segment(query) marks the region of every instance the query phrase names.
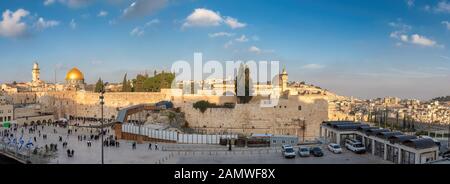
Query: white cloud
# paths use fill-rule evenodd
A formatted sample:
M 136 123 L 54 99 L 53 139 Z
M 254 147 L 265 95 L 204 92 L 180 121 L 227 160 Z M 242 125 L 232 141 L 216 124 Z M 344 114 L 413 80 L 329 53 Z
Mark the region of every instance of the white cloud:
M 448 30 L 450 30 L 450 22 L 448 21 L 442 21 L 442 24 L 445 25 Z
M 396 38 L 403 42 L 427 47 L 443 47 L 443 45 L 438 45 L 437 42 L 424 36 L 416 34 L 409 36 L 405 34 L 403 34 Z M 397 46 L 402 46 L 398 44 L 397 42 Z
M 98 14 L 97 16 L 100 17 L 104 17 L 108 15 L 108 12 L 103 10 L 101 10 Z
M 423 36 L 417 34 L 413 34 L 411 37 L 411 43 L 419 45 L 431 47 L 436 46 L 436 41 L 430 39 Z
M 391 33 L 390 32 L 390 37 L 398 40 L 404 43 L 406 43 L 418 45 L 428 47 L 445 47 L 442 45 L 438 45 L 437 42 L 431 39 L 421 35 L 417 34 L 413 34 L 411 35 L 407 33 L 412 30 L 412 26 L 402 23 L 400 19 L 396 22 L 390 22 L 389 25 L 397 30 Z M 404 45 L 397 41 L 396 46 L 402 46 Z
M 246 24 L 244 23 L 239 22 L 237 19 L 230 17 L 226 17 L 225 22 L 225 23 L 233 29 L 241 28 L 246 27 Z
M 413 7 L 415 4 L 415 0 L 406 0 L 406 2 L 409 7 Z
M 69 24 L 70 28 L 72 29 L 76 29 L 77 25 L 77 24 L 73 18 Z
M 255 46 L 251 46 L 248 50 L 250 52 L 259 54 L 260 52 L 261 54 L 261 49 Z
M 160 22 L 160 20 L 158 19 L 152 19 L 152 20 L 146 23 L 145 26 L 146 27 L 151 26 L 155 24 L 159 24 Z
M 127 8 L 123 11 L 123 17 L 128 18 L 133 18 L 145 16 L 150 15 L 154 13 L 158 10 L 164 7 L 165 7 L 168 2 L 168 0 L 136 0 Z
M 69 7 L 72 8 L 77 8 L 82 7 L 96 0 L 44 0 L 44 5 L 47 6 L 51 5 L 57 2 L 64 5 Z
M 131 36 L 134 36 L 139 37 L 144 35 L 145 33 L 145 29 L 151 26 L 159 23 L 160 22 L 159 19 L 152 19 L 152 20 L 147 22 L 144 26 L 139 26 L 134 28 L 130 33 Z
M 36 29 L 41 30 L 48 28 L 54 27 L 59 25 L 60 23 L 59 21 L 51 20 L 46 20 L 43 18 L 41 16 L 35 24 Z
M 450 13 L 450 3 L 445 0 L 444 0 L 440 2 L 439 2 L 437 6 L 436 8 L 435 6 L 435 11 L 437 12 Z
M 243 35 L 240 37 L 235 39 L 235 41 L 240 42 L 247 42 L 248 40 L 248 38 L 244 35 Z
M 400 35 L 400 40 L 404 42 L 408 42 L 409 38 L 408 40 L 408 35 Z
M 139 37 L 144 35 L 145 31 L 138 27 L 134 28 L 130 33 L 131 36 L 134 36 Z
M 234 33 L 222 32 L 219 32 L 215 33 L 211 33 L 210 32 L 209 37 L 213 38 L 218 37 L 229 37 L 234 36 Z
M 22 22 L 21 23 L 22 17 L 23 18 L 29 15 L 29 12 L 23 9 L 18 9 L 17 11 L 13 12 L 9 10 L 6 10 L 2 15 L 3 19 L 0 23 L 0 36 L 7 37 L 16 37 L 20 36 L 24 34 L 27 28 L 27 27 L 26 23 Z
M 187 17 L 185 22 L 182 27 L 189 27 L 198 26 L 202 27 L 215 26 L 219 26 L 223 20 L 219 13 L 214 11 L 202 8 L 199 8 L 194 10 L 194 12 Z
M 227 16 L 222 17 L 219 12 L 215 12 L 212 10 L 207 9 L 203 8 L 200 8 L 196 9 L 186 18 L 184 23 L 182 27 L 204 27 L 219 26 L 223 24 L 227 25 L 228 26 L 233 29 L 241 28 L 246 27 L 246 24 L 238 21 L 236 18 L 234 18 Z
M 269 53 L 273 53 L 276 51 L 272 50 L 264 50 L 259 48 L 255 46 L 251 46 L 248 50 L 249 52 L 257 54 L 261 54 L 266 53 L 264 54 Z
M 54 0 L 45 0 L 44 3 L 45 6 L 47 6 L 52 4 L 56 1 Z
M 400 20 L 395 21 L 397 22 L 390 22 L 388 25 L 400 31 L 400 32 L 404 32 L 408 31 L 412 29 L 412 26 L 409 25 L 404 23 Z
M 324 65 L 317 64 L 311 63 L 313 64 L 308 64 L 301 67 L 304 69 L 310 69 L 312 70 L 321 69 L 325 67 Z

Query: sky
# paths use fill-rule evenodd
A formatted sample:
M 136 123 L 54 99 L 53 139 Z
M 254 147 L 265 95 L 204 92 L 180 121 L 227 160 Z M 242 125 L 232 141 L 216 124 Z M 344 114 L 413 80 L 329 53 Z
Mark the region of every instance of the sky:
M 50 82 L 63 82 L 66 72 L 73 67 L 78 67 L 84 74 L 88 83 L 93 83 L 100 78 L 110 82 L 121 82 L 125 73 L 133 77 L 137 74 L 147 72 L 151 74 L 155 70 L 170 70 L 172 64 L 179 60 L 193 61 L 194 52 L 202 52 L 204 61 L 215 60 L 222 62 L 231 60 L 280 61 L 281 65 L 286 67 L 290 81 L 305 81 L 341 95 L 368 98 L 391 96 L 426 100 L 438 96 L 450 95 L 450 0 L 382 0 L 372 1 L 350 0 L 79 0 L 0 0 L 0 84 L 15 81 L 30 81 L 32 64 L 36 61 L 41 65 L 41 79 Z

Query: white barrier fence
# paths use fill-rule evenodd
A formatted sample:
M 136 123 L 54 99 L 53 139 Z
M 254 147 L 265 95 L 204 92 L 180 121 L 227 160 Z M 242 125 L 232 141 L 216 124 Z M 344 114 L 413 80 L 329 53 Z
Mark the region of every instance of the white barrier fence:
M 188 144 L 219 144 L 221 139 L 229 138 L 237 139 L 239 136 L 232 134 L 228 134 L 220 135 L 218 134 L 214 135 L 192 134 L 179 134 L 178 132 L 152 129 L 147 127 L 141 127 L 131 124 L 123 124 L 122 127 L 122 132 L 146 136 L 151 138 L 172 141 L 176 141 L 177 143 Z

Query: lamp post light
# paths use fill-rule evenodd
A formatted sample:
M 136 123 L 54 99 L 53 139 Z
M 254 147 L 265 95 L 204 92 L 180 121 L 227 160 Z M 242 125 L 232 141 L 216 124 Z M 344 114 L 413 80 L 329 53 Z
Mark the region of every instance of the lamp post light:
M 104 131 L 103 127 L 104 123 L 104 107 L 105 101 L 104 103 L 105 86 L 109 83 L 104 83 L 100 92 L 100 98 L 99 96 L 101 108 L 101 129 L 100 127 L 101 133 L 101 164 L 104 164 Z
M 101 112 L 101 121 L 100 119 L 101 125 L 101 129 L 100 127 L 101 133 L 101 163 L 104 164 L 104 141 L 103 143 L 104 139 L 103 134 L 104 134 L 103 129 L 103 118 L 104 114 L 103 113 L 104 109 L 103 111 L 104 103 L 104 92 L 102 89 L 102 91 L 99 98 L 100 98 Z
M 447 146 L 447 150 L 450 150 L 450 121 L 448 125 L 447 140 L 448 138 Z

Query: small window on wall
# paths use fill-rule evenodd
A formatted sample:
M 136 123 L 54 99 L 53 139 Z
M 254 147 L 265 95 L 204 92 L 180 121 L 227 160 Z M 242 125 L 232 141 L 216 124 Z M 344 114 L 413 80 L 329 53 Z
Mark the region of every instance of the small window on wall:
M 273 140 L 273 144 L 276 144 L 278 142 L 275 140 Z
M 302 110 L 302 106 L 298 106 L 298 110 L 301 111 Z

